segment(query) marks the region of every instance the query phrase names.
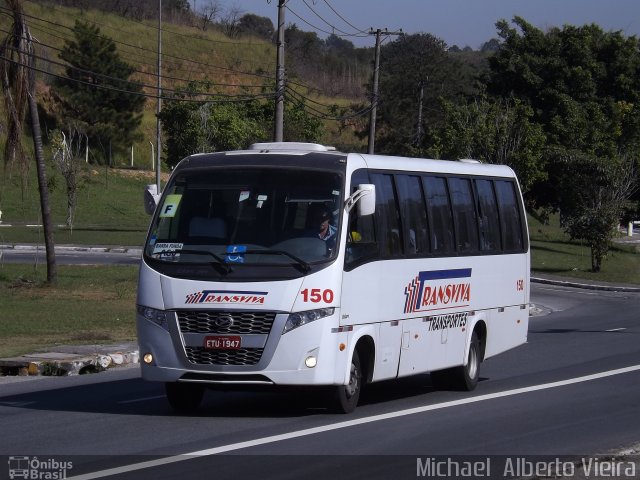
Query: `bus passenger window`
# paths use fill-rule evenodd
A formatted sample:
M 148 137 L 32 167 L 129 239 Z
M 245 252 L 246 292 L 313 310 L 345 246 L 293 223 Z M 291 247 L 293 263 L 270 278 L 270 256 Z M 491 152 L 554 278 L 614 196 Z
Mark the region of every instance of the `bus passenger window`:
M 420 177 L 405 175 L 396 175 L 396 183 L 398 195 L 400 203 L 401 216 L 403 220 L 404 235 L 407 243 L 405 247 L 408 255 L 423 254 L 429 253 L 429 240 L 426 211 L 420 183 Z
M 453 229 L 453 222 L 446 181 L 444 177 L 437 177 L 427 176 L 423 178 L 423 184 L 425 192 L 428 216 L 431 229 L 431 251 L 435 254 L 443 254 L 455 252 Z
M 402 255 L 404 249 L 400 229 L 399 215 L 396 202 L 392 176 L 387 174 L 371 174 L 372 180 L 376 188 L 376 209 L 375 216 L 382 257 L 390 257 L 398 255 Z
M 478 204 L 480 233 L 480 249 L 483 251 L 497 251 L 501 249 L 501 240 L 500 225 L 496 200 L 494 193 L 492 181 L 488 180 L 478 179 L 475 180 Z
M 509 251 L 516 252 L 524 250 L 522 220 L 515 190 L 515 184 L 510 181 L 495 180 L 495 184 L 501 220 L 504 243 L 504 250 Z
M 450 178 L 449 182 L 453 211 L 453 215 L 456 231 L 457 246 L 459 252 L 472 252 L 478 250 L 478 227 L 475 207 L 473 199 L 470 180 L 465 178 Z

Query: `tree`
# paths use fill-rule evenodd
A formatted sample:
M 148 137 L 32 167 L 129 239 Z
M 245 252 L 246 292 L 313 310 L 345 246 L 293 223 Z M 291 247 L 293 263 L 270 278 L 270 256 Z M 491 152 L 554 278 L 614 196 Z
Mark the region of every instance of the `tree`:
M 244 148 L 250 143 L 267 140 L 271 130 L 272 108 L 258 99 L 250 99 L 246 101 L 218 103 L 199 101 L 199 94 L 210 91 L 210 85 L 205 82 L 192 82 L 186 90 L 177 94 L 174 99 L 165 101 L 160 116 L 166 137 L 167 164 L 171 167 L 176 165 L 183 158 L 194 153 L 203 152 L 231 150 Z
M 474 92 L 471 79 L 472 71 L 466 69 L 455 54 L 448 53 L 446 44 L 441 40 L 429 34 L 417 34 L 413 35 L 403 35 L 382 47 L 381 52 L 376 147 L 379 152 L 415 156 L 432 155 L 436 153 L 431 143 L 433 139 L 428 135 L 424 137 L 423 143 L 416 148 L 413 144 L 417 127 L 419 94 L 422 83 L 424 85 L 423 114 L 425 131 L 438 125 L 443 119 L 439 98 L 448 99 L 455 102 Z
M 632 159 L 624 157 L 614 161 L 606 161 L 578 154 L 563 159 L 564 169 L 560 178 L 564 187 L 560 194 L 562 207 L 561 214 L 561 224 L 572 239 L 583 239 L 591 249 L 591 264 L 593 272 L 599 272 L 609 249 L 610 241 L 616 230 L 624 211 L 626 203 L 637 187 L 637 167 Z
M 81 165 L 81 151 L 86 135 L 81 131 L 76 128 L 70 128 L 67 133 L 57 130 L 51 134 L 51 142 L 53 154 L 53 160 L 65 180 L 67 197 L 67 214 L 66 223 L 67 227 L 72 228 L 77 204 L 77 196 L 79 185 L 79 180 L 78 175 Z
M 29 83 L 27 66 L 31 64 L 30 49 L 25 33 L 26 28 L 22 14 L 22 7 L 19 1 L 14 1 L 9 4 L 14 16 L 14 22 L 11 31 L 3 41 L 0 52 L 4 60 L 1 64 L 1 69 L 4 99 L 7 116 L 7 138 L 4 150 L 4 167 L 6 171 L 18 164 L 24 182 L 28 178 L 29 164 L 29 158 L 24 149 L 22 142 L 26 112 L 28 107 L 28 93 Z
M 220 20 L 220 24 L 224 33 L 230 38 L 234 38 L 238 36 L 239 32 L 239 24 L 243 11 L 239 7 L 235 6 L 228 10 L 225 16 Z
M 284 34 L 286 47 L 285 52 L 288 75 L 297 75 L 302 77 L 311 78 L 318 76 L 318 59 L 322 59 L 323 45 L 323 41 L 319 38 L 315 32 L 307 32 L 299 29 L 296 24 L 291 24 L 286 27 Z
M 140 136 L 136 131 L 141 122 L 145 99 L 140 85 L 128 80 L 135 68 L 120 59 L 115 43 L 109 38 L 101 34 L 99 28 L 88 23 L 76 21 L 73 31 L 75 40 L 67 40 L 59 56 L 70 65 L 65 69 L 66 77 L 56 80 L 55 86 L 60 102 L 60 123 L 64 127 L 70 119 L 86 132 L 90 143 L 100 145 L 105 151 L 111 143 L 114 149 L 127 147 Z
M 26 163 L 26 154 L 21 144 L 24 130 L 23 122 L 27 104 L 29 109 L 36 162 L 42 219 L 44 230 L 47 270 L 47 282 L 52 283 L 57 280 L 57 272 L 53 231 L 44 157 L 36 96 L 36 83 L 34 63 L 35 55 L 32 38 L 24 18 L 24 12 L 20 0 L 7 0 L 7 5 L 12 12 L 13 22 L 8 35 L 0 48 L 0 55 L 3 59 L 0 63 L 0 71 L 7 110 L 7 124 L 9 130 L 15 137 L 6 143 L 5 158 L 13 159 L 17 156 L 22 164 Z
M 444 101 L 445 118 L 436 135 L 441 157 L 447 158 L 472 158 L 487 163 L 509 165 L 517 173 L 523 193 L 528 192 L 534 184 L 547 179 L 545 156 L 544 154 L 545 138 L 541 125 L 532 122 L 533 112 L 530 106 L 517 99 L 492 98 L 481 96 L 466 104 L 456 104 Z
M 208 25 L 213 24 L 221 13 L 222 11 L 222 6 L 218 0 L 209 0 L 208 4 L 205 4 L 197 15 L 199 19 L 199 22 L 203 31 L 206 31 Z
M 624 165 L 640 157 L 640 50 L 637 37 L 626 37 L 620 32 L 605 32 L 595 24 L 581 27 L 566 26 L 544 32 L 527 23 L 523 18 L 515 17 L 513 29 L 504 19 L 496 24 L 502 42 L 497 52 L 489 58 L 491 72 L 487 91 L 496 95 L 515 97 L 533 110 L 532 122 L 542 126 L 547 143 L 544 153 L 548 160 L 548 180 L 532 187 L 529 200 L 537 206 L 558 209 L 565 229 L 572 238 L 586 240 L 592 251 L 592 270 L 598 271 L 622 212 L 622 208 L 634 190 L 626 185 Z
M 269 41 L 273 41 L 275 30 L 273 23 L 270 18 L 260 16 L 253 14 L 245 14 L 240 19 L 238 25 L 239 34 L 252 35 Z
M 309 115 L 305 108 L 306 104 L 302 101 L 296 101 L 292 103 L 291 102 L 285 103 L 284 122 L 284 128 L 283 137 L 285 141 L 294 141 L 315 143 L 319 141 L 322 133 L 322 122 L 319 118 Z
M 325 47 L 328 51 L 335 53 L 339 55 L 353 55 L 355 48 L 354 44 L 350 41 L 342 38 L 334 34 L 330 34 L 324 41 Z
M 174 99 L 166 101 L 160 114 L 166 137 L 167 161 L 168 166 L 174 166 L 183 158 L 194 153 L 242 149 L 255 142 L 267 141 L 271 138 L 274 113 L 274 102 L 266 102 L 259 98 L 248 98 L 243 101 L 216 101 L 211 102 L 199 101 L 199 94 L 209 90 L 207 83 L 192 83 L 186 91 L 179 94 Z M 316 118 L 311 117 L 305 110 L 303 102 L 286 102 L 285 106 L 284 121 L 284 141 L 304 141 L 315 142 L 320 139 L 322 132 L 322 122 Z

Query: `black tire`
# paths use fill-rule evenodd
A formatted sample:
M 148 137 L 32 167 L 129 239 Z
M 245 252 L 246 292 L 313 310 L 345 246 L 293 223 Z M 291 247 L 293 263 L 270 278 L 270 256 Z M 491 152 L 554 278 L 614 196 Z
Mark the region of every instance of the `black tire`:
M 190 413 L 196 411 L 202 400 L 205 388 L 201 385 L 188 383 L 168 382 L 165 385 L 166 396 L 169 403 L 174 410 L 179 413 Z
M 464 391 L 471 391 L 476 388 L 479 378 L 480 364 L 482 360 L 481 348 L 479 338 L 474 330 L 471 340 L 466 365 L 461 366 L 435 372 L 431 372 L 431 379 L 433 384 L 436 388 L 457 390 Z
M 351 362 L 349 383 L 346 385 L 340 385 L 335 388 L 332 403 L 332 410 L 336 412 L 345 414 L 353 412 L 357 406 L 362 387 L 363 379 L 358 353 L 355 350 Z

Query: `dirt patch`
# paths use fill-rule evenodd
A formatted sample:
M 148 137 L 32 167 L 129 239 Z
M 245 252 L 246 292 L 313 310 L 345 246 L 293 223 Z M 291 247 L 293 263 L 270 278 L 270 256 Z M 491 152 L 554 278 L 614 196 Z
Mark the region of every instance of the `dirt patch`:
M 126 169 L 112 169 L 111 171 L 121 176 L 129 178 L 144 179 L 148 180 L 151 182 L 155 181 L 156 176 L 155 172 L 151 171 L 144 170 Z M 168 181 L 169 174 L 165 172 L 161 172 L 161 180 L 164 182 Z

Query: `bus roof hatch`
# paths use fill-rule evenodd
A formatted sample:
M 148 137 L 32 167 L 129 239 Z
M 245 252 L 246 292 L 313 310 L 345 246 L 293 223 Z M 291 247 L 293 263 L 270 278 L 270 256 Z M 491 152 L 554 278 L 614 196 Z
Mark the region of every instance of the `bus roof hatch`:
M 269 142 L 265 143 L 255 143 L 249 146 L 248 150 L 271 151 L 312 151 L 319 152 L 336 151 L 335 147 L 326 146 L 314 143 L 294 142 Z

